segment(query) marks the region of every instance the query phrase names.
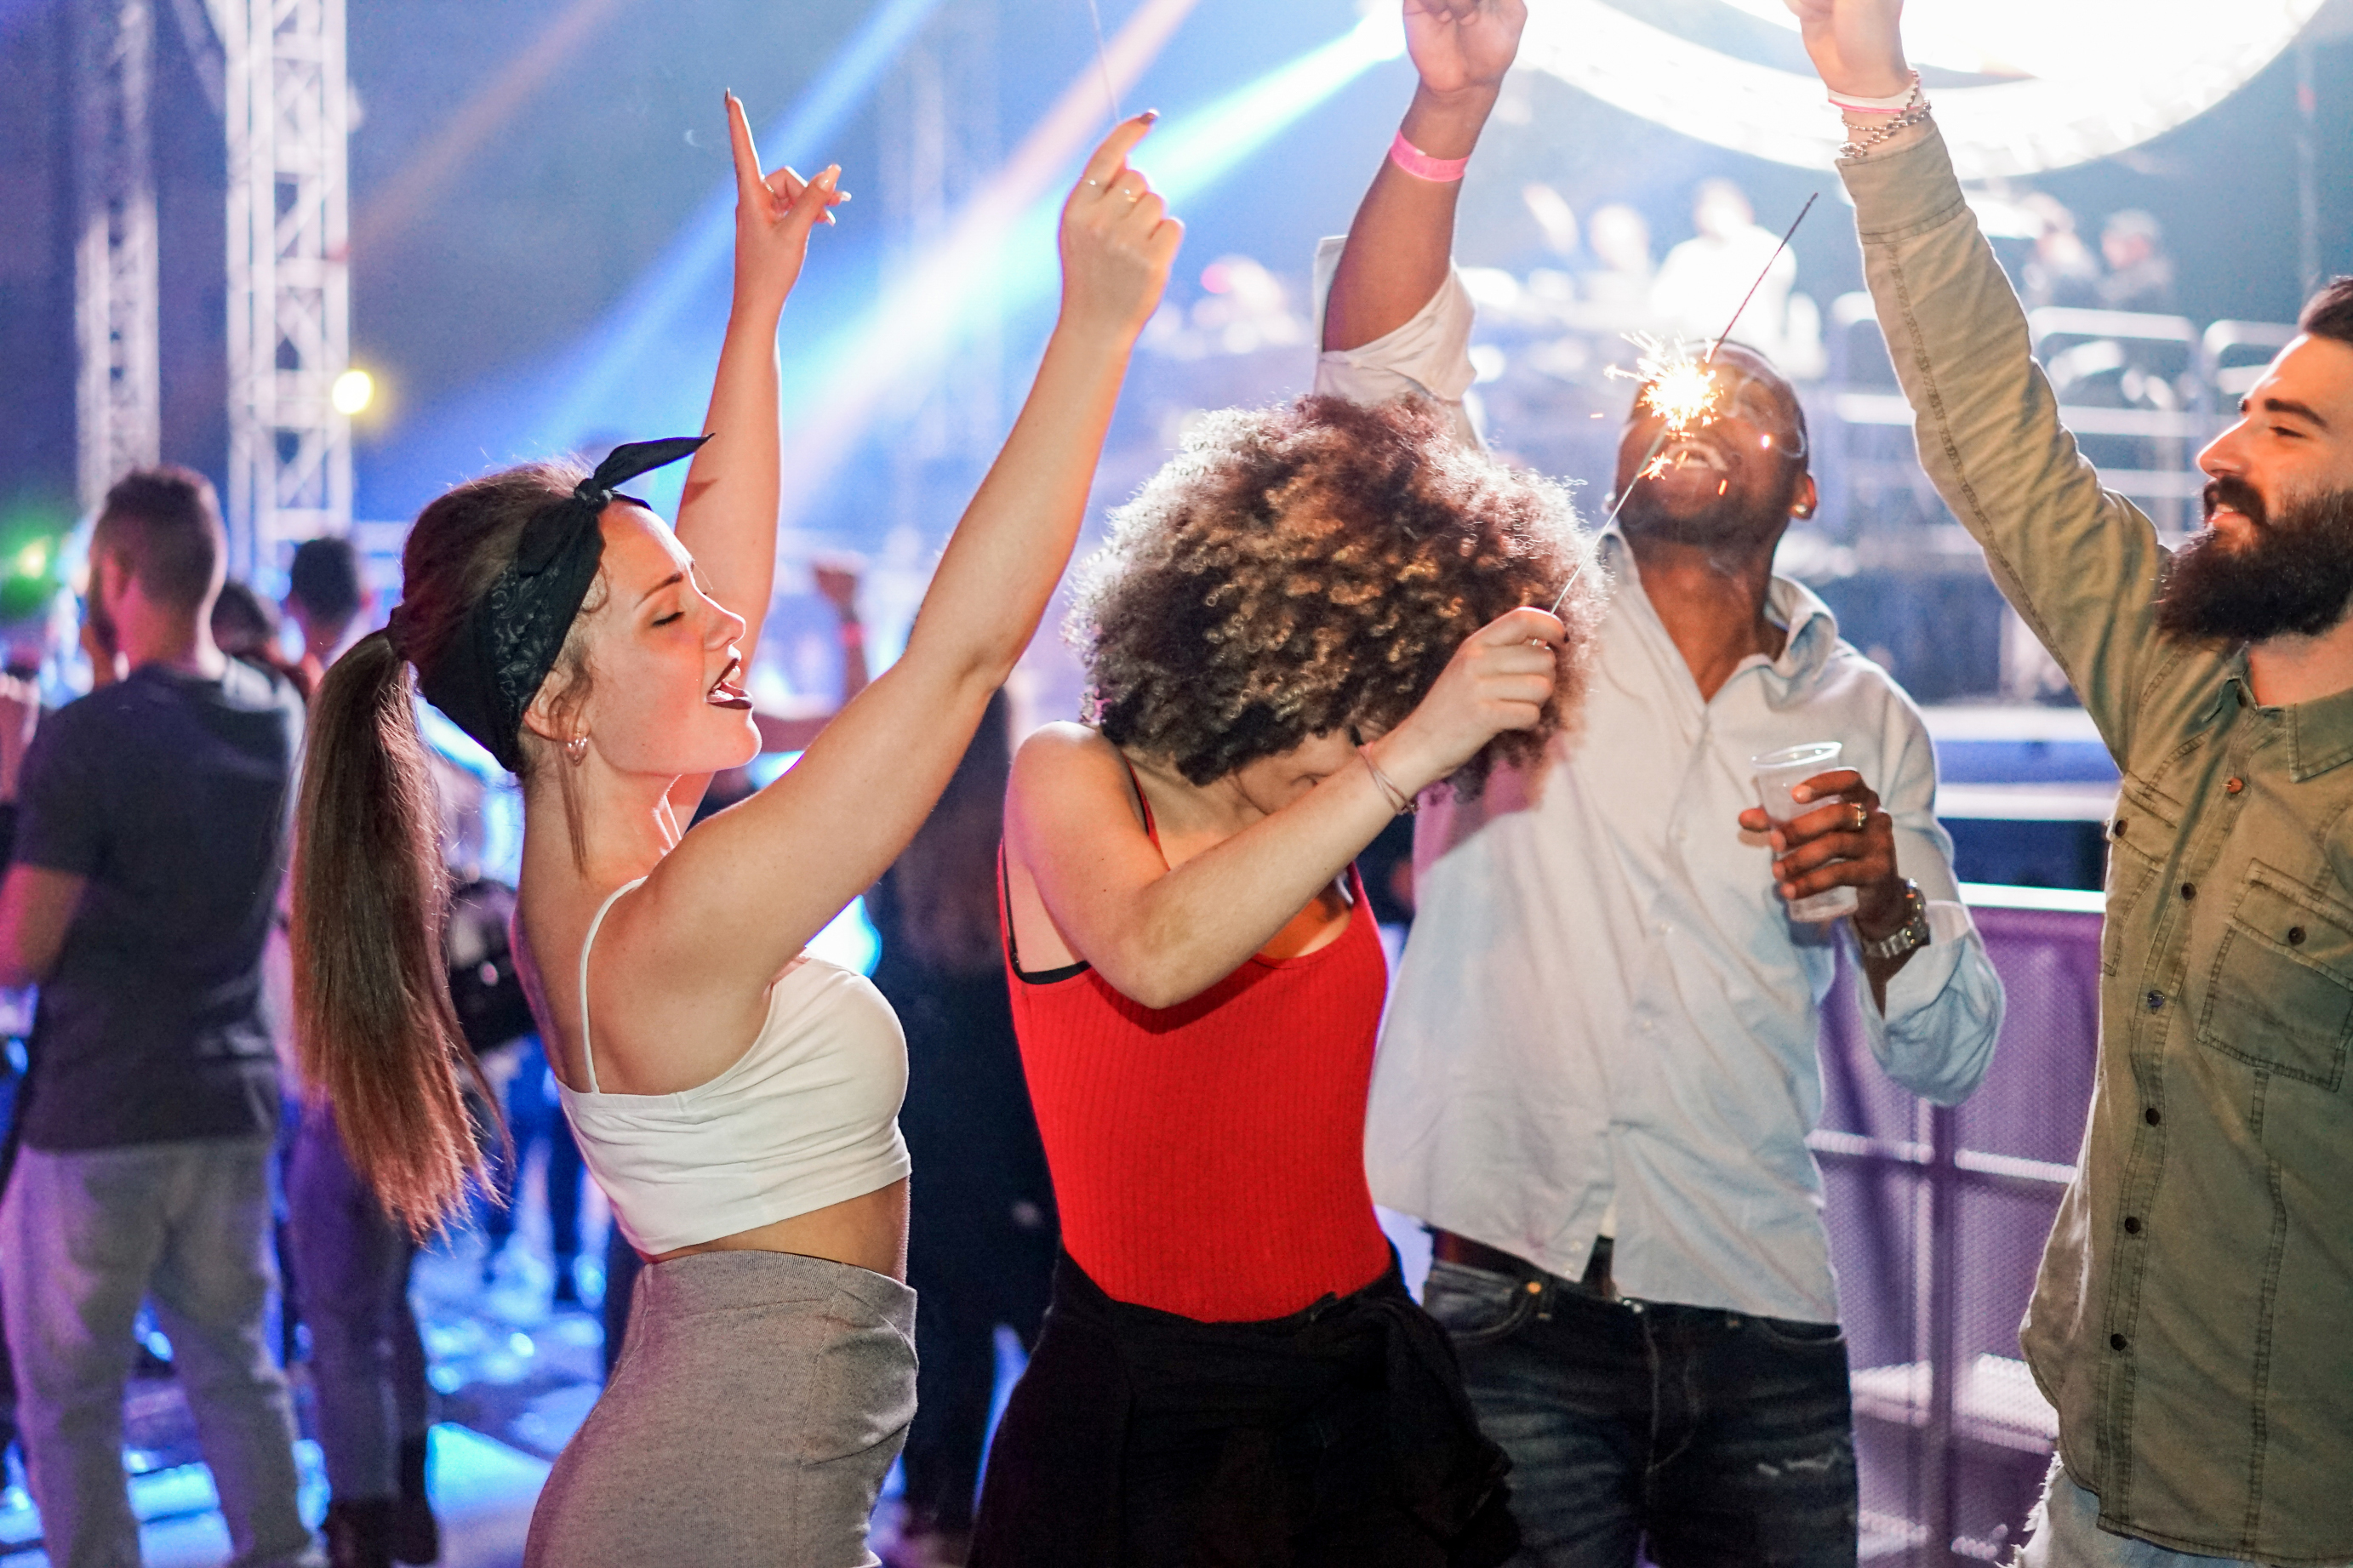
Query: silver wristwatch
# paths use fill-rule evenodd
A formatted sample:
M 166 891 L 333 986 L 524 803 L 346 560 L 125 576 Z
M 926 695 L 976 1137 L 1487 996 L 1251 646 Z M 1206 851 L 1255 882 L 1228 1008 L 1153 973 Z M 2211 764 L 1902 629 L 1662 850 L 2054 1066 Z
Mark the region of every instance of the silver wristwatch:
M 1875 940 L 1865 938 L 1857 926 L 1856 935 L 1860 951 L 1865 959 L 1883 963 L 1901 959 L 1914 951 L 1929 945 L 1932 936 L 1924 896 L 1915 882 L 1906 878 L 1904 882 L 1905 923 L 1885 938 Z

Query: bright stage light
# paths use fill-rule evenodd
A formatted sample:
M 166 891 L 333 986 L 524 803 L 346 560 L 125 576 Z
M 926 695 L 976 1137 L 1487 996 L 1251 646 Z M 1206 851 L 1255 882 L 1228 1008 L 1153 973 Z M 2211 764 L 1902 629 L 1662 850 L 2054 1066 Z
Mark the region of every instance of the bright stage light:
M 1906 44 L 1922 65 L 2005 79 L 1989 85 L 1935 89 L 1936 117 L 1963 178 L 2028 174 L 2112 156 L 2189 121 L 2236 91 L 2287 47 L 2325 0 L 1913 0 L 1904 15 Z M 1611 104 L 1709 142 L 1802 167 L 1830 168 L 1843 132 L 1816 79 L 1731 56 L 1646 22 L 1603 0 L 1535 0 L 1519 58 Z M 1726 11 L 1796 29 L 1784 0 L 1715 0 Z
M 330 400 L 336 412 L 346 416 L 356 416 L 364 410 L 372 400 L 375 389 L 373 379 L 365 371 L 353 367 L 335 378 L 331 389 Z

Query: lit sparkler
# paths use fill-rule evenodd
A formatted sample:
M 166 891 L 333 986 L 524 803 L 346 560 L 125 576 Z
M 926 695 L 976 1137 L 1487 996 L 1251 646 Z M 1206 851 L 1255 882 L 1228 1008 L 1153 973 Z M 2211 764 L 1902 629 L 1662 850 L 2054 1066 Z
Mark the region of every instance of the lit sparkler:
M 1713 361 L 1819 197 L 1819 191 L 1810 195 L 1726 324 L 1702 358 L 1694 361 L 1681 341 L 1670 346 L 1646 335 L 1629 335 L 1641 353 L 1633 376 L 1644 382 L 1641 403 L 1662 418 L 1662 425 L 1602 524 L 1606 533 L 1641 479 L 1662 478 L 1670 468 L 1662 451 L 1669 439 L 1712 422 L 1718 390 L 1712 369 Z M 1584 570 L 1581 562 L 1561 589 L 1551 610 L 1556 616 Z M 1609 374 L 1628 375 L 1612 365 Z

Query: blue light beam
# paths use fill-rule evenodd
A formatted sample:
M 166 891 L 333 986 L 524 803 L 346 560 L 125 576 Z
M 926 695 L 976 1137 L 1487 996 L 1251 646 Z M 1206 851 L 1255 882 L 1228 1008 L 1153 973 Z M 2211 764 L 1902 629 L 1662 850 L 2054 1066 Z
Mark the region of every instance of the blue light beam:
M 559 448 L 575 441 L 590 427 L 610 421 L 615 395 L 640 378 L 654 349 L 682 332 L 702 333 L 709 323 L 684 319 L 706 300 L 733 259 L 735 190 L 732 171 L 727 180 L 713 188 L 691 222 L 607 318 L 572 351 L 579 369 L 566 380 L 563 395 L 541 415 L 540 445 Z M 765 162 L 796 163 L 813 158 L 857 110 L 905 45 L 936 8 L 940 0 L 884 0 L 844 47 L 809 90 L 787 112 L 758 134 Z
M 926 377 L 981 319 L 971 302 L 989 296 L 1008 313 L 1050 291 L 1060 269 L 1042 261 L 1052 257 L 1063 189 L 1059 182 L 1051 193 L 1033 200 L 1014 220 L 991 233 L 961 220 L 948 226 L 953 249 L 920 257 L 872 310 L 802 362 L 786 389 L 786 425 L 793 434 L 804 490 L 786 498 L 787 513 L 805 512 L 815 500 L 815 482 L 852 449 L 882 410 L 901 404 L 884 391 Z M 1375 65 L 1404 54 L 1403 25 L 1395 14 L 1369 16 L 1348 32 L 1193 111 L 1171 118 L 1138 151 L 1135 159 L 1180 218 L 1184 203 L 1204 193 L 1252 153 Z

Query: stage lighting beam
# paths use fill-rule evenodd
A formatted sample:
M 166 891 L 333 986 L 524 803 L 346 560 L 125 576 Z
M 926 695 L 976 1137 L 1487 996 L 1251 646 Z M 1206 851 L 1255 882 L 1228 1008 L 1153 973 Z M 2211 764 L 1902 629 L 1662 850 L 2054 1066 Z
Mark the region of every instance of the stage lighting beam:
M 679 331 L 691 330 L 683 316 L 711 292 L 715 280 L 732 262 L 735 195 L 732 171 L 713 189 L 687 226 L 581 347 L 579 370 L 567 378 L 565 395 L 541 422 L 543 442 L 556 447 L 579 440 L 583 431 L 603 420 L 611 399 L 638 374 L 650 348 Z M 773 165 L 816 160 L 937 6 L 940 0 L 885 0 L 869 16 L 813 85 L 788 111 L 761 130 L 756 137 L 764 160 Z
M 1061 194 L 1054 184 L 1091 136 L 1103 89 L 1092 68 L 1080 76 L 987 187 L 968 205 L 950 231 L 860 324 L 815 361 L 818 368 L 804 383 L 807 405 L 787 414 L 787 469 L 797 477 L 784 501 L 787 525 L 806 516 L 835 466 L 853 451 L 894 390 L 928 373 L 970 323 L 972 303 L 994 291 L 999 307 L 1017 305 L 1049 289 L 1059 274 L 1049 263 Z M 1404 54 L 1402 23 L 1385 7 L 1345 34 L 1206 106 L 1161 126 L 1140 146 L 1134 160 L 1174 206 L 1204 190 L 1248 155 L 1373 65 Z M 1109 47 L 1115 92 L 1125 93 L 1194 0 L 1146 0 Z

